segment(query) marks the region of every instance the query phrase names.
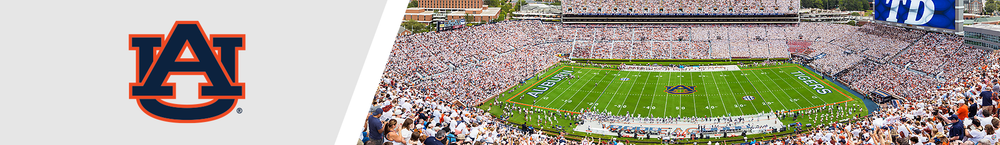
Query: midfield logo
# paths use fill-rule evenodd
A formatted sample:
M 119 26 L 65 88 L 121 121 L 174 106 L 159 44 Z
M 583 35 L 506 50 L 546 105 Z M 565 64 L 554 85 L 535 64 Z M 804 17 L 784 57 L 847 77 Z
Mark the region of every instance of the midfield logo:
M 668 89 L 665 90 L 666 93 L 675 94 L 691 94 L 696 92 L 695 87 L 697 86 L 688 86 L 682 85 L 679 85 L 675 86 L 664 86 Z
M 245 99 L 245 84 L 238 81 L 238 51 L 244 50 L 245 34 L 212 34 L 211 39 L 205 34 L 198 21 L 176 21 L 168 36 L 164 40 L 164 34 L 129 34 L 129 50 L 136 50 L 136 75 L 137 82 L 129 84 L 129 99 L 135 99 L 142 111 L 153 118 L 168 122 L 179 123 L 195 123 L 206 122 L 218 119 L 230 113 L 235 107 L 238 99 Z M 176 91 L 175 84 L 166 82 L 171 75 L 203 75 L 208 82 L 199 84 L 198 99 L 213 99 L 207 103 L 188 105 L 168 103 L 162 99 L 176 99 Z M 189 52 L 194 58 L 180 58 L 184 52 Z

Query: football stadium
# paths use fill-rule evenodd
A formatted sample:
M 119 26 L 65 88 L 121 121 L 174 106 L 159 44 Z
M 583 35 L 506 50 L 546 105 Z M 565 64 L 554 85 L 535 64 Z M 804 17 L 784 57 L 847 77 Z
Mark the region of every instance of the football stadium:
M 817 21 L 848 7 L 815 10 L 813 1 L 799 0 L 754 1 L 736 0 L 680 1 L 672 0 L 548 0 L 540 1 L 476 0 L 413 0 L 410 4 L 388 60 L 360 138 L 363 144 L 492 145 L 589 144 L 778 144 L 782 145 L 831 144 L 996 144 L 1000 139 L 1000 120 L 994 114 L 1000 90 L 1000 50 L 1000 26 L 963 20 L 965 8 L 983 8 L 960 1 L 922 0 L 920 5 L 893 0 L 875 0 L 857 16 L 829 17 L 830 21 Z M 850 23 L 838 23 L 842 19 L 850 19 Z
M 550 72 L 543 72 L 538 79 L 529 79 L 525 87 L 511 89 L 510 97 L 498 99 L 506 102 L 543 109 L 577 114 L 589 111 L 600 111 L 623 116 L 662 117 L 742 116 L 772 112 L 779 110 L 789 111 L 813 108 L 851 101 L 853 97 L 841 89 L 825 86 L 830 86 L 828 81 L 814 79 L 817 75 L 794 64 L 787 64 L 731 71 L 707 71 L 711 66 L 698 66 L 694 68 L 706 68 L 701 71 L 681 72 L 661 72 L 631 71 L 615 69 L 603 69 L 599 67 L 580 67 L 569 65 L 555 65 Z

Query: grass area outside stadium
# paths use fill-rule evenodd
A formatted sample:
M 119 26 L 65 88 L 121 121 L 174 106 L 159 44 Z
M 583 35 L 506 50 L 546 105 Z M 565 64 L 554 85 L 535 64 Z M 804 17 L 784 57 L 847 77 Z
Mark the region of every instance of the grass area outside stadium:
M 581 110 L 592 109 L 617 113 L 622 116 L 626 112 L 655 117 L 674 117 L 709 116 L 714 117 L 730 115 L 734 116 L 781 110 L 802 110 L 838 103 L 848 107 L 859 106 L 859 110 L 844 116 L 823 119 L 805 116 L 793 121 L 791 117 L 781 120 L 785 124 L 800 122 L 804 124 L 823 124 L 850 118 L 855 115 L 867 115 L 863 108 L 863 103 L 851 93 L 808 70 L 796 64 L 786 64 L 775 66 L 755 67 L 738 71 L 704 72 L 649 72 L 619 71 L 615 69 L 589 66 L 571 65 L 567 63 L 560 63 L 551 67 L 537 76 L 507 91 L 484 104 L 479 107 L 489 111 L 495 116 L 501 116 L 504 105 L 495 105 L 489 102 L 497 101 L 510 105 L 537 110 L 532 114 L 514 114 L 507 121 L 511 123 L 522 124 L 526 123 L 530 126 L 551 130 L 552 126 L 562 126 L 571 137 L 591 137 L 607 139 L 617 137 L 573 131 L 576 120 L 571 117 L 556 117 L 555 121 L 537 121 L 542 116 L 557 116 L 577 113 Z M 532 96 L 525 92 L 533 92 L 539 84 L 551 79 L 556 74 L 568 71 L 579 78 L 551 84 L 551 88 L 541 93 L 536 93 Z M 687 85 L 696 86 L 696 93 L 680 95 L 665 93 L 666 86 Z M 811 86 L 802 82 L 798 76 L 807 76 L 811 80 L 819 81 L 829 92 L 821 94 Z M 721 138 L 690 140 L 685 141 L 701 142 L 729 140 L 743 140 L 739 138 Z M 659 139 L 643 139 L 619 138 L 623 140 L 658 143 Z M 775 134 L 754 134 L 747 138 L 770 136 Z M 755 96 L 755 100 L 742 100 L 743 96 Z M 788 134 L 790 130 L 776 134 Z M 820 116 L 824 112 L 810 115 Z

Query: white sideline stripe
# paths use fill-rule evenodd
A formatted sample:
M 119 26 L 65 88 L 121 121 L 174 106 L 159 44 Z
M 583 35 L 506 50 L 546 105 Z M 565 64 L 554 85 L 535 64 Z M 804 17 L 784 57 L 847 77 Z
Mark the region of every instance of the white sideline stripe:
M 808 103 L 809 101 L 810 106 L 813 105 L 815 105 L 815 103 L 814 103 L 810 100 L 811 98 L 809 99 L 803 99 L 806 100 Z M 805 97 L 805 95 L 804 95 L 800 92 L 798 91 L 794 91 L 801 97 Z M 796 98 L 791 98 L 794 96 L 791 96 L 791 95 L 786 92 L 788 91 L 782 91 L 785 92 L 789 97 L 789 99 L 798 99 Z M 786 83 L 787 85 L 792 86 L 791 84 L 786 81 L 780 81 Z M 772 73 L 775 71 L 771 70 Z M 801 106 L 800 104 L 799 106 Z M 796 103 L 797 105 L 797 102 Z
M 813 91 L 809 91 L 813 94 L 819 98 L 821 102 L 828 103 L 830 102 L 824 101 L 826 100 L 822 98 L 824 97 L 818 97 L 821 95 Z M 820 80 L 823 78 L 812 78 L 815 80 L 822 82 L 824 80 Z M 808 86 L 803 83 L 799 84 L 804 87 L 809 88 Z M 824 86 L 831 89 L 835 89 L 834 86 Z M 786 75 L 790 77 L 795 77 L 789 73 L 786 73 Z M 808 75 L 808 72 L 804 72 L 802 73 L 807 73 Z M 811 97 L 808 99 L 812 99 Z M 826 85 L 825 83 L 824 85 Z M 820 105 L 822 105 L 821 103 Z
M 780 105 L 781 103 L 783 107 L 787 109 L 789 108 L 785 105 L 783 103 L 780 99 L 777 99 L 775 98 Z M 758 73 L 750 73 L 752 74 L 756 77 L 755 78 L 759 79 L 760 77 L 756 74 Z M 770 88 L 766 84 L 764 85 L 765 89 L 770 90 Z M 771 91 L 772 97 L 774 96 L 778 96 L 772 92 Z M 800 109 L 801 107 L 801 105 L 796 104 L 798 103 L 792 103 L 794 104 L 798 106 L 799 106 Z M 749 80 L 750 79 L 746 76 L 743 77 L 745 77 Z M 763 96 L 760 97 L 763 98 Z M 770 106 L 769 104 L 768 106 Z
M 579 107 L 579 105 L 583 103 L 589 96 L 589 93 L 588 96 L 588 97 L 585 97 L 584 99 L 579 102 L 578 103 L 575 107 L 574 105 L 574 109 L 578 107 Z M 592 88 L 591 91 L 588 91 L 591 95 L 595 89 L 599 87 L 595 85 L 596 86 Z M 601 77 L 601 80 L 603 80 L 608 76 L 606 75 L 605 75 Z M 600 100 L 602 94 L 599 94 L 597 99 L 595 100 Z M 588 84 L 595 79 L 590 79 L 587 84 Z M 604 81 L 600 81 L 598 82 L 602 82 Z M 596 106 L 595 109 L 597 109 Z M 595 77 L 590 77 L 593 78 Z M 606 87 L 605 90 L 607 87 L 606 85 Z M 585 83 L 584 85 L 586 85 Z M 577 93 L 579 93 L 578 91 Z M 600 105 L 599 103 L 598 105 Z M 609 84 L 610 86 L 610 83 Z
M 564 92 L 560 92 L 554 99 L 549 101 L 544 107 L 551 108 L 553 107 L 548 107 L 552 104 L 550 103 L 556 102 L 556 99 L 563 100 L 565 100 L 563 95 L 566 91 L 562 91 Z M 561 84 L 571 83 L 568 81 L 572 80 L 568 77 L 564 77 L 563 79 L 567 81 Z M 540 80 L 539 81 L 551 79 L 551 77 L 547 78 L 539 78 Z M 571 88 L 572 88 L 574 84 L 569 84 L 566 89 Z M 555 72 L 559 72 L 564 69 L 558 69 L 560 70 L 555 70 Z M 548 89 L 556 89 L 556 87 L 551 87 Z M 548 97 L 546 94 L 544 97 Z M 573 98 L 571 95 L 570 98 Z M 571 111 L 575 111 L 573 110 L 568 110 Z M 536 87 L 538 86 L 534 86 L 532 87 Z M 562 106 L 558 107 L 561 108 L 561 107 Z M 589 79 L 588 82 L 589 84 Z M 527 88 L 530 89 L 532 88 Z M 575 92 L 574 95 L 575 97 Z
M 727 111 L 729 111 L 727 106 L 729 105 L 724 103 L 723 104 L 725 105 L 721 105 L 725 111 L 726 113 L 727 114 L 731 114 Z M 716 87 L 717 93 L 721 93 L 722 92 L 720 88 L 721 87 Z M 720 101 L 725 101 L 725 100 L 720 94 L 719 99 L 720 97 Z M 713 83 L 717 83 L 715 77 L 712 77 L 713 81 Z M 710 74 L 714 76 L 714 75 L 715 74 L 710 72 Z M 741 109 L 741 114 L 745 114 L 744 113 Z M 703 76 L 703 82 L 705 82 Z
M 705 72 L 726 71 L 737 71 L 742 70 L 736 65 L 716 65 L 724 68 L 720 69 L 700 70 L 651 70 L 631 69 L 622 69 L 619 71 L 625 71 L 646 72 Z M 631 65 L 629 66 L 636 67 L 644 67 L 642 66 L 637 66 Z
M 736 81 L 739 84 L 740 88 L 746 92 L 747 90 L 743 85 L 743 83 L 738 80 L 738 77 Z M 761 110 L 760 108 L 756 107 L 755 103 L 752 102 L 748 104 L 750 104 L 754 107 L 755 111 L 756 112 L 760 112 Z M 760 92 L 755 89 L 757 88 L 754 88 L 758 96 L 760 96 Z M 732 73 L 732 77 L 733 75 L 735 79 L 738 76 L 734 73 Z M 724 77 L 723 78 L 727 81 L 729 80 Z M 752 87 L 752 83 L 751 81 L 751 85 Z M 770 108 L 769 105 L 768 107 Z M 747 81 L 749 81 L 748 79 Z
M 640 107 L 639 103 L 643 101 L 641 101 L 642 97 L 640 95 L 639 101 L 636 101 L 636 106 L 632 108 L 634 108 L 633 113 L 634 113 L 638 112 L 638 108 L 640 108 Z M 646 87 L 641 87 L 642 91 L 641 89 L 640 93 L 644 92 L 644 91 Z M 649 79 L 643 79 L 645 84 L 646 83 L 647 83 Z M 630 91 L 632 90 L 631 87 L 633 87 L 635 86 L 633 82 L 633 85 L 630 87 Z M 639 73 L 639 74 L 641 78 L 642 73 Z M 648 115 L 652 116 L 648 113 L 644 115 Z M 655 98 L 654 96 L 653 98 Z M 649 110 L 648 108 L 647 110 Z M 638 77 L 637 78 L 638 80 Z M 631 95 L 631 92 L 630 93 Z

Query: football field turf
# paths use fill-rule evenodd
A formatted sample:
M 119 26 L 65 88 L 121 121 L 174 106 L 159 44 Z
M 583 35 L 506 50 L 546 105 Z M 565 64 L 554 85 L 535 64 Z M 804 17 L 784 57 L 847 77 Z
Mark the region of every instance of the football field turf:
M 564 65 L 555 65 L 519 87 L 504 93 L 503 101 L 536 108 L 578 113 L 582 110 L 605 111 L 618 115 L 630 114 L 645 117 L 704 117 L 749 115 L 780 110 L 793 111 L 852 101 L 853 95 L 816 74 L 796 64 L 784 64 L 775 66 L 746 68 L 736 71 L 692 72 L 657 72 L 623 71 L 607 68 Z M 577 78 L 570 79 L 566 74 L 571 74 Z

